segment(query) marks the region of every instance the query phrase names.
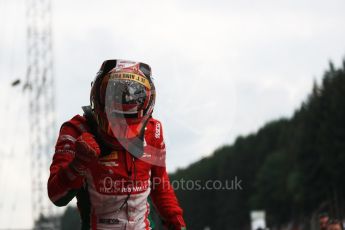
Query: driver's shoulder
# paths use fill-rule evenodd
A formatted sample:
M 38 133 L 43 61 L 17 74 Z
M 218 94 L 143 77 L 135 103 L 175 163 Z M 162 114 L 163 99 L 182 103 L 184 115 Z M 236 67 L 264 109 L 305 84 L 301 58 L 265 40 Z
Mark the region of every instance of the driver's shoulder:
M 81 134 L 82 133 L 86 132 L 90 132 L 90 129 L 88 125 L 87 121 L 85 117 L 78 114 L 77 114 L 67 121 L 62 124 L 61 127 L 60 131 L 63 129 L 72 129 L 76 131 Z

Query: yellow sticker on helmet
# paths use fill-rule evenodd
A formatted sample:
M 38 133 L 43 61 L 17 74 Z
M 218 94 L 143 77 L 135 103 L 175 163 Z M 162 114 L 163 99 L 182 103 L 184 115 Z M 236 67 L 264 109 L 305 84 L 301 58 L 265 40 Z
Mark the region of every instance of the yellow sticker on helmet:
M 111 73 L 110 76 L 110 80 L 120 79 L 127 80 L 131 80 L 139 83 L 145 86 L 146 88 L 151 89 L 151 87 L 149 81 L 144 77 L 140 75 L 132 73 Z

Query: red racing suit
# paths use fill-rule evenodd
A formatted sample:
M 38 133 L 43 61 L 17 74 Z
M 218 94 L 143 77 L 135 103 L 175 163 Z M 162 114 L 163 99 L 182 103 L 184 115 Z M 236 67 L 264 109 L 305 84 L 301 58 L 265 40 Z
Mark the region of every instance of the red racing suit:
M 182 210 L 179 205 L 173 189 L 170 184 L 165 165 L 159 166 L 152 164 L 139 158 L 134 157 L 123 148 L 105 150 L 101 149 L 101 154 L 97 161 L 87 170 L 86 174 L 82 176 L 76 173 L 69 165 L 74 158 L 75 150 L 75 143 L 78 137 L 85 132 L 92 132 L 84 116 L 77 115 L 62 125 L 56 145 L 52 163 L 50 169 L 50 176 L 48 182 L 48 194 L 51 201 L 58 206 L 66 206 L 75 196 L 82 221 L 82 229 L 130 229 L 137 230 L 150 229 L 148 217 L 150 210 L 147 199 L 150 194 L 154 205 L 168 229 L 184 229 L 185 225 L 182 215 Z M 144 139 L 148 146 L 152 146 L 155 148 L 144 147 L 144 153 L 142 157 L 153 157 L 165 161 L 165 148 L 161 122 L 150 117 L 145 130 Z

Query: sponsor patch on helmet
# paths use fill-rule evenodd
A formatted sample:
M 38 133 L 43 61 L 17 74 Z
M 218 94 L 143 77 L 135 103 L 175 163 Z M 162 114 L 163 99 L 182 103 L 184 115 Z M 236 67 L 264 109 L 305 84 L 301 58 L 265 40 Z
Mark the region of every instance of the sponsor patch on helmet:
M 125 60 L 117 60 L 116 67 L 114 68 L 128 68 L 132 67 L 132 68 L 136 67 L 139 63 L 137 62 Z
M 115 72 L 114 72 L 110 74 L 110 80 L 129 80 L 137 82 L 143 85 L 147 88 L 150 89 L 151 87 L 149 81 L 144 77 L 140 75 L 133 73 L 127 73 L 119 72 L 121 73 Z

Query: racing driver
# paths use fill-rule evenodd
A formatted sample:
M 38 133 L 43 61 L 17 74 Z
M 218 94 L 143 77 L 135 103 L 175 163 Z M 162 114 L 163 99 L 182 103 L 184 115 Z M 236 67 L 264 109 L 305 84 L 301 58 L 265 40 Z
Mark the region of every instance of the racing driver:
M 108 60 L 103 63 L 92 84 L 90 96 L 90 106 L 83 106 L 84 116 L 77 115 L 62 125 L 56 144 L 48 182 L 48 194 L 51 201 L 58 206 L 65 206 L 76 196 L 83 229 L 125 229 L 138 230 L 151 229 L 148 218 L 150 207 L 147 201 L 149 195 L 161 218 L 166 229 L 186 229 L 181 209 L 169 180 L 165 165 L 165 146 L 163 137 L 162 124 L 152 117 L 156 94 L 155 87 L 151 78 L 151 67 L 144 63 L 121 60 Z

